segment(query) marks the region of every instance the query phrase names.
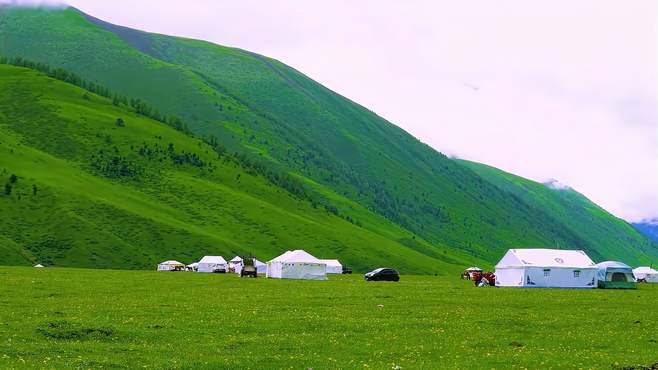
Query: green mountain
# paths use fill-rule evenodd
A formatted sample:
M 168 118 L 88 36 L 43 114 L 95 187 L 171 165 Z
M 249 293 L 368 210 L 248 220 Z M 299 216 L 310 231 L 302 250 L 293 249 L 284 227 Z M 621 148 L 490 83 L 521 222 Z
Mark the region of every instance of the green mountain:
M 639 233 L 628 223 L 612 215 L 570 187 L 562 185 L 555 181 L 551 181 L 545 184 L 539 183 L 505 172 L 493 167 L 469 161 L 459 161 L 463 164 L 472 169 L 488 181 L 503 190 L 518 197 L 525 203 L 559 221 L 572 233 L 578 236 L 579 244 L 571 245 L 561 245 L 556 242 L 556 247 L 569 248 L 574 247 L 585 250 L 595 260 L 601 261 L 607 259 L 630 261 L 635 264 L 645 261 L 655 260 L 655 244 Z M 636 253 L 636 259 L 630 258 L 627 247 L 631 245 Z
M 460 162 L 449 159 L 377 115 L 316 83 L 295 70 L 275 60 L 246 51 L 200 41 L 147 33 L 105 23 L 71 8 L 55 10 L 49 9 L 0 7 L 0 55 L 24 58 L 63 68 L 123 96 L 142 99 L 159 112 L 153 116 L 179 116 L 198 138 L 214 138 L 236 158 L 246 157 L 277 173 L 281 172 L 299 181 L 309 196 L 302 202 L 331 212 L 331 219 L 348 224 L 346 234 L 367 232 L 375 234 L 388 242 L 349 242 L 333 240 L 331 253 L 356 265 L 365 255 L 379 255 L 379 260 L 399 267 L 403 262 L 383 257 L 389 253 L 416 253 L 414 259 L 440 260 L 455 264 L 477 261 L 495 262 L 507 248 L 522 246 L 573 246 L 586 249 L 598 256 L 623 256 L 629 264 L 658 256 L 658 248 L 651 243 L 641 251 L 636 245 L 607 239 L 606 231 L 585 222 L 576 224 L 534 201 L 522 197 Z M 255 246 L 252 240 L 263 226 L 259 220 L 252 220 L 252 229 L 242 227 L 238 233 L 211 227 L 213 233 L 237 250 L 252 248 L 269 256 L 298 245 L 282 239 L 273 247 Z M 180 229 L 197 228 L 225 211 L 220 201 L 205 213 L 187 219 Z M 191 189 L 181 203 L 168 203 L 175 209 L 193 205 L 187 202 L 193 197 L 204 206 L 215 199 L 200 186 Z M 134 250 L 167 251 L 157 256 L 175 257 L 163 244 L 169 244 L 168 233 L 162 232 L 160 245 L 153 245 L 151 239 L 131 244 Z M 645 240 L 624 222 L 609 224 L 613 231 L 629 240 Z M 69 150 L 88 156 L 97 149 L 92 145 L 78 147 L 75 141 L 64 146 Z M 84 258 L 62 257 L 60 262 L 76 265 L 95 265 Z M 30 141 L 36 149 L 51 145 L 50 137 L 38 136 Z M 151 186 L 151 193 L 173 186 L 176 176 Z M 12 242 L 9 248 L 19 249 L 24 243 L 3 230 L 4 238 Z M 320 241 L 303 245 L 320 253 L 330 244 Z M 428 264 L 405 259 L 404 264 L 411 269 Z M 59 227 L 59 238 L 73 239 L 73 233 Z M 288 209 L 293 216 L 306 217 L 306 209 Z M 274 207 L 286 207 L 266 195 L 263 199 Z M 32 136 L 29 130 L 20 130 L 14 125 L 11 131 Z M 79 248 L 95 254 L 96 246 L 88 245 Z M 185 246 L 186 253 L 195 253 L 199 246 Z M 241 212 L 254 213 L 252 206 L 244 204 Z M 295 222 L 282 222 L 281 227 L 296 228 Z M 135 226 L 134 234 L 142 234 L 148 229 Z M 102 182 L 114 185 L 119 180 L 110 178 Z M 141 179 L 134 179 L 137 188 L 144 186 Z M 152 264 L 155 256 L 142 259 Z M 42 251 L 53 250 L 47 242 Z M 612 217 L 601 210 L 600 217 Z M 109 225 L 120 221 L 108 218 Z M 152 164 L 142 164 L 146 172 Z M 134 137 L 140 143 L 146 137 Z M 234 204 L 243 204 L 236 197 Z M 229 184 L 218 180 L 223 187 Z M 286 186 L 275 181 L 277 187 Z
M 271 258 L 287 248 L 303 247 L 320 256 L 340 257 L 359 270 L 393 261 L 404 269 L 438 273 L 450 267 L 445 261 L 470 260 L 465 255 L 437 249 L 390 222 L 337 195 L 332 196 L 361 219 L 364 226 L 358 226 L 320 207 L 314 207 L 310 199 L 291 193 L 229 154 L 221 154 L 209 145 L 159 122 L 149 119 L 122 105 L 114 106 L 110 100 L 25 68 L 0 65 L 0 177 L 4 186 L 0 201 L 0 253 L 3 264 L 41 263 L 59 265 L 105 267 L 152 268 L 157 261 L 172 258 L 192 261 L 207 253 L 254 253 L 262 258 Z M 421 253 L 425 248 L 441 259 Z M 416 250 L 408 247 L 412 240 Z

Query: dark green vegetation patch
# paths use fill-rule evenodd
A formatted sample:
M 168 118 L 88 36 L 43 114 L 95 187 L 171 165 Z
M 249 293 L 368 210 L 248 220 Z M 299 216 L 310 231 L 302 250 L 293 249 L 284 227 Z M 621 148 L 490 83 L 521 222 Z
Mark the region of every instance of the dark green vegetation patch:
M 37 331 L 45 337 L 60 340 L 85 340 L 92 339 L 101 340 L 110 339 L 115 336 L 114 330 L 107 328 L 101 328 L 87 327 L 78 323 L 74 323 L 64 320 L 59 320 L 46 323 L 38 327 Z

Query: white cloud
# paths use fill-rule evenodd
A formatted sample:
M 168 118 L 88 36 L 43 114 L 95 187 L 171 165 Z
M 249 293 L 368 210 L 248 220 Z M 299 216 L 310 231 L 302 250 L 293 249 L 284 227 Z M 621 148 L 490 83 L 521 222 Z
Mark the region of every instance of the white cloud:
M 54 8 L 62 8 L 68 6 L 64 3 L 59 1 L 43 0 L 0 0 L 0 5 L 27 6 L 37 7 Z
M 71 0 L 71 4 L 105 20 L 153 31 L 205 39 L 258 52 L 280 59 L 329 87 L 375 111 L 444 153 L 487 163 L 536 180 L 559 178 L 618 216 L 633 220 L 658 215 L 658 24 L 658 1 L 648 0 L 625 2 L 602 0 L 567 1 L 563 0 L 526 1 L 522 0 L 478 1 L 421 1 L 371 0 L 352 1 L 256 0 L 229 1 L 189 0 L 183 5 L 178 2 L 117 0 L 113 1 Z

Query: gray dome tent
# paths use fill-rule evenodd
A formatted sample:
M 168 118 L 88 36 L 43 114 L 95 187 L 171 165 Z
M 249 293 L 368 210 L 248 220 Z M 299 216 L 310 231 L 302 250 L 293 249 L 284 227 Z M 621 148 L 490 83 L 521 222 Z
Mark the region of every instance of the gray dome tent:
M 635 289 L 636 285 L 632 268 L 624 263 L 616 261 L 608 261 L 597 264 L 597 271 L 598 287 L 606 289 Z

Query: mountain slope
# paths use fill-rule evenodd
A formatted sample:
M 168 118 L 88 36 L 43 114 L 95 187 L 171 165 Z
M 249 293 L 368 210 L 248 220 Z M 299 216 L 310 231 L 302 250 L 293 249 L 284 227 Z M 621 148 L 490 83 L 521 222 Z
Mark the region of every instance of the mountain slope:
M 633 265 L 645 264 L 658 259 L 656 245 L 648 240 L 625 221 L 615 217 L 576 191 L 568 187 L 558 185 L 554 182 L 543 184 L 513 175 L 492 167 L 469 161 L 459 161 L 464 164 L 501 189 L 517 196 L 525 202 L 538 210 L 546 212 L 553 218 L 559 220 L 572 232 L 578 237 L 582 244 L 570 245 L 564 245 L 556 241 L 554 247 L 571 248 L 583 248 L 596 261 L 607 259 L 621 260 Z
M 214 135 L 231 151 L 246 153 L 294 174 L 317 192 L 334 201 L 340 214 L 358 220 L 376 213 L 408 232 L 404 240 L 425 239 L 431 244 L 422 248 L 426 255 L 436 255 L 441 250 L 471 255 L 494 263 L 508 247 L 523 245 L 577 245 L 605 256 L 617 246 L 601 237 L 601 246 L 584 237 L 589 225 L 566 225 L 564 220 L 487 181 L 463 164 L 449 159 L 373 113 L 314 82 L 295 70 L 275 60 L 238 49 L 228 48 L 205 42 L 142 32 L 108 24 L 73 9 L 55 10 L 5 7 L 0 9 L 0 55 L 19 56 L 70 70 L 89 80 L 98 82 L 123 95 L 144 99 L 164 114 L 181 116 L 196 135 L 203 136 Z M 621 225 L 613 225 L 615 231 L 632 239 L 635 234 Z M 408 247 L 418 248 L 415 243 L 406 242 Z
M 653 219 L 649 220 L 644 220 L 641 222 L 631 224 L 644 235 L 653 240 L 653 241 L 658 243 L 658 219 Z
M 65 266 L 151 268 L 159 261 L 172 258 L 192 261 L 207 253 L 217 254 L 254 253 L 264 260 L 289 249 L 302 246 L 320 256 L 339 257 L 359 270 L 396 261 L 402 270 L 439 273 L 456 267 L 419 252 L 403 244 L 410 235 L 390 222 L 354 205 L 364 225 L 359 227 L 277 187 L 261 176 L 252 174 L 228 155 L 219 157 L 211 147 L 163 124 L 138 115 L 126 107 L 113 106 L 111 101 L 28 69 L 0 65 L 0 176 L 6 191 L 0 196 L 0 247 L 2 264 L 44 263 Z M 445 251 L 443 260 L 465 262 L 473 259 Z M 417 250 L 429 249 L 429 245 L 417 238 Z

